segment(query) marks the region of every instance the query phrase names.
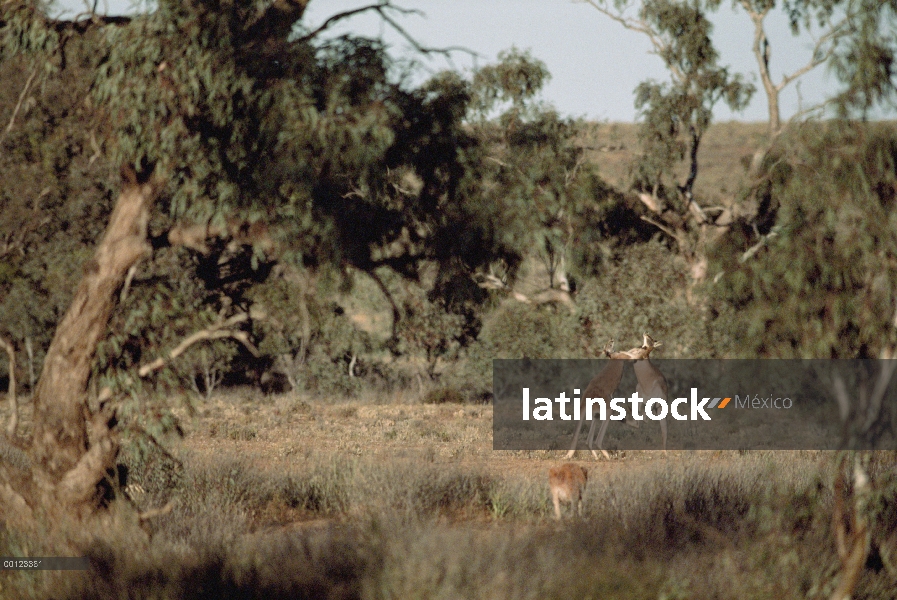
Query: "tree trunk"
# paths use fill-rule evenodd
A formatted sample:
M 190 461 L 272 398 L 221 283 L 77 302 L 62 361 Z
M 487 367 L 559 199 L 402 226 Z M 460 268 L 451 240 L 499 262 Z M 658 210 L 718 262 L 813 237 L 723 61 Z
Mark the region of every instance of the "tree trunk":
M 138 180 L 133 171 L 122 172 L 125 182 L 112 214 L 104 236 L 91 260 L 84 266 L 83 275 L 68 311 L 59 323 L 47 354 L 34 396 L 34 429 L 33 454 L 54 481 L 61 481 L 70 492 L 79 486 L 90 486 L 88 479 L 103 474 L 101 464 L 114 450 L 97 441 L 89 450 L 88 427 L 101 427 L 89 413 L 87 403 L 87 387 L 92 363 L 98 343 L 104 334 L 128 270 L 150 251 L 147 234 L 150 211 L 154 198 L 154 185 Z M 71 480 L 76 476 L 88 478 L 79 482 Z
M 14 348 L 11 342 L 0 336 L 0 347 L 6 351 L 9 361 L 9 381 L 7 393 L 8 400 L 10 407 L 10 415 L 7 427 L 7 434 L 11 437 L 15 435 L 18 420 L 18 416 L 16 392 L 16 376 L 15 371 L 16 365 Z
M 764 20 L 770 9 L 761 11 L 753 10 L 749 2 L 742 0 L 741 4 L 751 19 L 754 25 L 754 39 L 752 49 L 758 65 L 759 75 L 767 97 L 768 107 L 768 136 L 770 141 L 781 131 L 781 123 L 779 105 L 779 95 L 780 89 L 773 83 L 769 69 L 770 53 L 770 45 L 764 29 Z
M 769 123 L 768 128 L 768 133 L 770 140 L 779 134 L 781 130 L 781 122 L 779 104 L 779 89 L 774 86 L 771 90 L 767 90 L 768 100 Z

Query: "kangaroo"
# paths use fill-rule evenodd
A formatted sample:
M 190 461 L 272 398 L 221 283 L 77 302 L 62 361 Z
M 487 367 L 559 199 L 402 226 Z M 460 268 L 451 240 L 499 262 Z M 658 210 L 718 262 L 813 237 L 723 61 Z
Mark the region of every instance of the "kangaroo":
M 561 516 L 560 502 L 571 503 L 571 510 L 575 501 L 577 508 L 577 515 L 582 516 L 582 495 L 587 482 L 587 469 L 570 462 L 549 470 L 549 482 L 556 519 L 560 520 Z
M 608 357 L 614 359 L 607 362 L 603 369 L 591 380 L 581 395 L 581 403 L 588 397 L 612 398 L 613 394 L 620 382 L 626 360 L 632 360 L 632 357 L 624 353 L 613 353 L 614 340 L 612 338 L 605 346 L 603 352 Z M 582 410 L 580 419 L 576 429 L 571 447 L 566 456 L 568 460 L 575 454 L 578 439 L 586 414 Z M 589 433 L 589 447 L 595 459 L 598 459 L 597 453 L 592 448 L 592 443 L 595 425 L 593 420 Z M 607 452 L 602 450 L 606 458 L 610 458 Z

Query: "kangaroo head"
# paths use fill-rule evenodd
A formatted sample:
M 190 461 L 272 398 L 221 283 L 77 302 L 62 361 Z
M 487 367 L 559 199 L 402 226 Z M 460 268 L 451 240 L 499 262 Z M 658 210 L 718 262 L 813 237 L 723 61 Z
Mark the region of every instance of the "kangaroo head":
M 654 350 L 652 349 L 662 346 L 662 342 L 654 340 L 653 338 L 646 333 L 643 334 L 644 339 L 643 344 L 643 348 L 650 349 Z
M 605 345 L 603 351 L 605 355 L 605 356 L 610 357 L 611 353 L 613 352 L 613 348 L 615 343 L 615 341 L 612 337 Z

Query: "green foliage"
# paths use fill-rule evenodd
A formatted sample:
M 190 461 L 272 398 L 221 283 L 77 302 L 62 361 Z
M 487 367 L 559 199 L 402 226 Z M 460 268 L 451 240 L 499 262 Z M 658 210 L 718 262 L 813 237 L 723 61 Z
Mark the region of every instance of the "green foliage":
M 475 252 L 488 242 L 488 225 L 466 194 L 463 152 L 473 144 L 459 122 L 470 99 L 439 82 L 410 91 L 391 79 L 390 61 L 379 42 L 347 37 L 315 47 L 310 41 L 266 41 L 251 24 L 257 7 L 240 3 L 161 2 L 158 11 L 136 18 L 128 27 L 108 29 L 105 40 L 108 56 L 97 73 L 96 95 L 115 124 L 115 156 L 130 163 L 153 166 L 169 186 L 168 212 L 172 217 L 220 223 L 237 214 L 276 227 L 283 251 L 295 261 L 310 264 L 347 262 L 365 270 L 384 264 L 409 275 L 422 258 L 445 263 L 456 255 L 477 266 L 490 255 Z M 384 256 L 384 248 L 404 237 L 411 237 L 412 247 L 397 256 Z M 416 178 L 414 189 L 398 186 L 394 174 Z
M 443 304 L 429 301 L 420 290 L 410 289 L 403 302 L 404 314 L 397 328 L 398 339 L 413 356 L 422 356 L 426 362 L 426 374 L 432 379 L 436 376 L 437 362 L 440 358 L 457 352 L 463 337 L 464 317 L 448 312 Z
M 0 59 L 0 79 L 6 84 L 0 88 L 0 104 L 4 122 L 14 125 L 0 132 L 0 237 L 0 331 L 11 338 L 19 349 L 24 349 L 29 341 L 34 351 L 34 368 L 39 369 L 55 325 L 68 305 L 91 247 L 100 234 L 111 209 L 112 191 L 109 184 L 110 166 L 98 149 L 95 132 L 102 125 L 83 101 L 89 90 L 90 57 L 85 56 L 67 61 L 66 69 L 54 74 L 42 68 L 40 61 L 30 56 Z M 71 40 L 68 46 L 73 53 L 82 46 L 79 40 Z M 21 96 L 18 114 L 11 119 Z
M 26 2 L 5 3 L 0 21 L 3 67 L 15 71 L 25 61 L 53 57 L 59 70 L 40 75 L 41 92 L 73 82 L 71 99 L 53 106 L 47 94 L 35 94 L 29 119 L 3 142 L 18 153 L 9 160 L 9 175 L 30 182 L 44 170 L 60 182 L 48 192 L 0 196 L 11 211 L 10 227 L 30 233 L 43 216 L 29 208 L 35 196 L 52 208 L 67 204 L 41 233 L 65 241 L 69 208 L 84 216 L 66 260 L 83 260 L 101 232 L 113 196 L 109 188 L 111 164 L 131 164 L 144 176 L 151 172 L 163 188 L 150 224 L 155 254 L 140 267 L 98 353 L 94 375 L 138 398 L 142 384 L 129 371 L 170 350 L 184 337 L 248 309 L 251 288 L 269 277 L 273 260 L 312 270 L 349 265 L 365 272 L 383 267 L 416 279 L 422 264 L 438 266 L 435 296 L 449 291 L 449 283 L 494 260 L 519 261 L 520 249 L 512 238 L 499 236 L 504 216 L 483 200 L 480 144 L 462 120 L 470 111 L 471 89 L 450 76 L 439 77 L 415 90 L 399 80 L 381 43 L 351 36 L 320 43 L 312 36 L 289 38 L 289 30 L 301 25 L 302 7 L 278 14 L 277 6 L 228 1 L 195 0 L 189 2 L 161 1 L 154 11 L 129 18 L 57 22 Z M 284 321 L 284 339 L 268 341 L 274 357 L 287 356 L 315 386 L 343 381 L 364 342 L 337 307 L 324 301 L 305 307 L 310 316 L 299 330 Z M 72 279 L 58 284 L 24 260 L 3 272 L 0 317 L 23 325 L 17 339 L 41 333 L 44 346 L 73 286 Z M 206 223 L 218 233 L 264 225 L 270 235 L 235 243 L 225 233 L 202 242 L 208 249 L 169 254 L 167 233 L 174 228 Z M 497 75 L 511 104 L 538 88 L 547 75 L 543 68 L 530 79 Z M 233 352 L 219 343 L 217 349 L 189 349 L 182 365 L 162 372 L 162 382 L 173 387 L 203 352 Z M 65 195 L 78 176 L 102 193 L 102 202 L 76 204 Z M 433 346 L 419 335 L 410 342 L 433 360 L 448 349 L 446 340 Z M 471 337 L 472 310 L 467 298 L 450 304 L 466 316 L 464 336 Z M 59 304 L 44 302 L 35 300 L 60 290 Z M 526 71 L 528 63 L 512 53 L 507 59 Z M 19 90 L 11 90 L 2 98 L 12 107 Z M 44 238 L 36 238 L 31 248 L 51 249 Z M 30 297 L 24 312 L 10 301 Z M 103 171 L 85 173 L 84 163 L 103 167 Z M 241 330 L 251 335 L 259 331 L 249 322 Z
M 513 49 L 499 55 L 500 63 L 476 71 L 469 88 L 474 99 L 472 121 L 485 155 L 479 166 L 482 190 L 481 210 L 488 211 L 492 220 L 502 222 L 495 235 L 519 257 L 538 255 L 547 267 L 550 276 L 549 287 L 559 287 L 567 282 L 554 280 L 555 271 L 564 276 L 564 268 L 588 272 L 596 258 L 593 250 L 602 244 L 639 235 L 638 230 L 646 231 L 640 222 L 627 219 L 621 197 L 602 181 L 593 166 L 587 163 L 579 140 L 584 124 L 560 116 L 554 109 L 535 101 L 549 77 L 544 64 L 527 53 Z M 512 282 L 520 263 L 506 261 L 503 266 Z M 504 109 L 487 122 L 486 115 Z
M 672 2 L 668 0 L 649 0 L 642 4 L 639 16 L 649 26 L 658 45 L 658 52 L 671 76 L 670 83 L 642 82 L 635 90 L 635 105 L 644 121 L 640 135 L 644 153 L 637 166 L 636 186 L 649 190 L 677 189 L 669 179 L 675 166 L 690 154 L 691 173 L 688 180 L 678 185 L 684 193 L 691 194 L 697 171 L 697 148 L 711 121 L 714 106 L 722 100 L 734 111 L 746 107 L 754 87 L 743 82 L 740 75 L 731 75 L 726 68 L 718 66 L 718 54 L 711 40 L 712 26 L 698 2 Z
M 833 99 L 841 116 L 857 114 L 865 121 L 870 110 L 877 106 L 889 106 L 893 108 L 897 99 L 897 36 L 894 32 L 897 27 L 897 1 L 852 0 L 845 9 L 853 15 L 845 42 L 834 52 L 828 64 L 829 69 L 846 87 Z
M 606 262 L 600 274 L 593 279 L 586 280 L 577 294 L 577 302 L 580 308 L 582 357 L 598 356 L 606 341 L 612 338 L 618 341 L 618 349 L 626 349 L 640 344 L 644 331 L 663 343 L 662 357 L 667 358 L 705 358 L 730 357 L 733 343 L 704 310 L 689 300 L 688 270 L 684 260 L 668 247 L 656 241 L 646 244 L 636 244 L 621 250 L 617 256 Z
M 531 55 L 529 51 L 520 51 L 515 47 L 498 53 L 498 64 L 482 67 L 475 72 L 472 83 L 473 99 L 473 108 L 481 120 L 500 106 L 505 106 L 506 110 L 502 111 L 504 120 L 522 120 L 533 113 L 533 108 L 528 102 L 537 96 L 546 83 L 550 80 L 550 74 L 545 64 Z
M 528 358 L 532 359 L 553 358 L 570 358 L 579 357 L 578 339 L 577 335 L 578 323 L 575 317 L 568 313 L 537 309 L 517 302 L 507 302 L 494 311 L 485 322 L 479 338 L 484 353 L 491 358 Z
M 223 307 L 230 301 L 220 290 L 206 288 L 199 274 L 203 262 L 183 250 L 168 249 L 158 253 L 155 261 L 147 263 L 133 279 L 124 299 L 109 325 L 107 336 L 98 346 L 94 375 L 114 389 L 141 389 L 141 384 L 136 377 L 136 369 L 158 358 L 167 359 L 170 351 L 191 334 L 211 326 L 220 320 Z M 168 362 L 161 372 L 160 381 L 175 388 L 191 368 Z M 186 353 L 196 352 L 197 348 L 192 347 Z
M 735 228 L 720 245 L 711 272 L 723 272 L 710 290 L 717 300 L 735 309 L 731 333 L 740 340 L 739 349 L 742 356 L 841 358 L 877 357 L 881 350 L 897 341 L 893 320 L 897 297 L 897 223 L 893 209 L 897 179 L 897 136 L 891 127 L 883 126 L 869 129 L 856 125 L 834 123 L 823 126 L 806 126 L 775 148 L 765 164 L 764 176 L 751 192 L 765 208 L 768 223 L 758 232 L 766 235 L 758 241 L 750 224 Z M 743 251 L 754 245 L 759 245 L 740 262 L 732 248 Z

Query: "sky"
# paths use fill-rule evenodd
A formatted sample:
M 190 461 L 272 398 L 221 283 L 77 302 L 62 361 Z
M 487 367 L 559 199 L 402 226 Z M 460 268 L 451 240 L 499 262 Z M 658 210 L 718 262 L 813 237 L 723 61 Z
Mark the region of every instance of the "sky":
M 650 44 L 645 35 L 630 31 L 589 5 L 575 0 L 392 0 L 395 4 L 424 14 L 394 15 L 395 20 L 421 45 L 429 47 L 461 46 L 475 53 L 453 52 L 450 58 L 439 55 L 424 58 L 414 51 L 409 43 L 371 11 L 349 18 L 326 32 L 327 37 L 350 33 L 383 39 L 396 57 L 416 57 L 422 64 L 421 79 L 448 67 L 469 74 L 473 68 L 495 62 L 499 52 L 515 46 L 545 63 L 552 77 L 544 89 L 541 99 L 553 105 L 562 115 L 599 121 L 628 122 L 638 120 L 632 97 L 635 87 L 646 78 L 664 82 L 668 78 L 660 58 L 652 54 Z M 767 121 L 766 97 L 755 73 L 757 67 L 752 51 L 753 25 L 744 11 L 734 11 L 726 1 L 712 19 L 714 26 L 713 40 L 720 54 L 720 64 L 747 77 L 758 88 L 750 104 L 743 112 L 733 113 L 720 102 L 715 111 L 715 120 Z M 792 36 L 784 13 L 778 11 L 767 16 L 767 34 L 772 49 L 771 70 L 775 82 L 804 65 L 810 59 L 813 40 L 809 35 Z M 786 87 L 779 100 L 783 119 L 828 97 L 837 90 L 837 81 L 820 67 Z M 374 0 L 311 0 L 304 21 L 311 30 L 332 15 L 370 3 Z M 129 12 L 129 0 L 99 0 L 98 10 L 114 15 Z M 83 0 L 63 0 L 56 5 L 69 11 L 69 16 L 84 10 Z M 877 116 L 897 118 L 896 114 L 886 113 Z

